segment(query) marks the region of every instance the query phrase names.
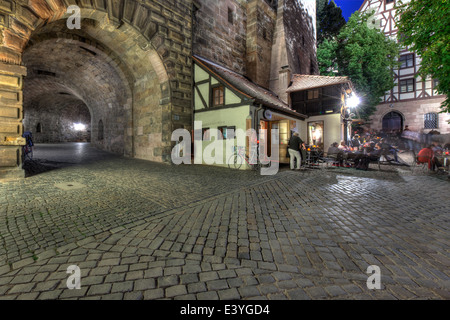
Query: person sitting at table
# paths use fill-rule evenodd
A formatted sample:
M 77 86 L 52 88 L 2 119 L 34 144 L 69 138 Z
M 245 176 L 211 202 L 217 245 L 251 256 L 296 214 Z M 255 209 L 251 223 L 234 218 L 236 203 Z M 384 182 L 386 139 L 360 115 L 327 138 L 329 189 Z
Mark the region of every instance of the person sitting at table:
M 338 165 L 339 166 L 343 166 L 344 156 L 344 152 L 338 148 L 338 144 L 339 143 L 335 142 L 329 147 L 327 154 L 328 157 L 337 159 L 335 160 L 337 161 L 333 163 L 334 166 Z
M 344 158 L 345 162 L 344 166 L 348 168 L 352 167 L 352 165 L 348 162 L 352 162 L 354 159 L 356 155 L 351 151 L 353 151 L 352 148 L 346 145 L 344 140 L 342 140 L 338 148 L 343 152 L 344 152 Z
M 388 161 L 392 161 L 387 156 L 393 154 L 395 163 L 399 163 L 398 158 L 398 150 L 388 143 L 385 139 L 381 139 L 379 145 L 382 150 L 383 155 Z
M 355 163 L 355 168 L 359 170 L 363 170 L 368 171 L 370 162 L 378 160 L 381 154 L 382 150 L 379 144 L 375 145 L 375 143 L 372 143 L 368 152 L 365 154 L 360 153 L 356 155 L 356 157 L 354 161 Z
M 418 164 L 428 164 L 428 169 L 432 171 L 433 171 L 437 168 L 441 167 L 441 165 L 439 161 L 435 156 L 433 149 L 432 151 L 432 146 L 428 146 L 428 147 L 423 148 L 418 154 L 416 159 Z
M 359 135 L 355 135 L 352 140 L 351 143 L 354 148 L 359 148 L 361 144 L 359 139 L 360 137 Z
M 351 148 L 346 145 L 344 140 L 342 140 L 339 146 L 337 147 L 341 150 L 345 152 L 347 152 L 351 151 Z
M 432 147 L 432 149 L 435 155 L 440 155 L 442 154 L 444 150 L 441 145 L 437 144 L 439 145 L 433 144 Z

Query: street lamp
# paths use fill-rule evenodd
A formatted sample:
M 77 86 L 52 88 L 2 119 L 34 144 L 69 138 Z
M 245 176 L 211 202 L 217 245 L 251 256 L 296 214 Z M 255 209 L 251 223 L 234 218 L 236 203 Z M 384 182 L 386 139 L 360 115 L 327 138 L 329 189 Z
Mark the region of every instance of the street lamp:
M 355 108 L 359 106 L 361 102 L 361 100 L 356 94 L 352 93 L 350 97 L 348 98 L 347 102 L 347 106 L 350 108 Z
M 343 93 L 342 98 L 342 106 L 341 115 L 343 120 L 344 126 L 344 140 L 347 144 L 349 140 L 349 123 L 352 123 L 355 116 L 355 114 L 360 114 L 356 108 L 361 104 L 361 100 L 350 88 Z

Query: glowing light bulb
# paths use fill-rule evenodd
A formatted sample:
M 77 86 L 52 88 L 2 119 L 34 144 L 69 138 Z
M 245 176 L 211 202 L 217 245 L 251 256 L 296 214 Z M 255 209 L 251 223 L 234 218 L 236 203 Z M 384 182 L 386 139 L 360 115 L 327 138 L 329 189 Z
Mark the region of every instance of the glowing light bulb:
M 348 107 L 353 108 L 357 107 L 359 105 L 361 101 L 359 97 L 355 95 L 352 95 L 348 100 Z
M 82 131 L 86 129 L 86 125 L 85 125 L 81 123 L 74 123 L 73 126 L 74 130 L 77 131 Z

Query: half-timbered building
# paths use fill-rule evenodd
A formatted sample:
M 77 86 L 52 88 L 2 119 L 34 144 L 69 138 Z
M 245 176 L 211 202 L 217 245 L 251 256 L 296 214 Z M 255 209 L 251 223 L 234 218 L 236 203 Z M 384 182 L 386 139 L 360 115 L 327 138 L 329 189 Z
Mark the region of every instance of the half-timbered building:
M 450 119 L 450 115 L 440 113 L 441 109 L 440 107 L 446 96 L 438 94 L 435 89 L 438 80 L 429 77 L 425 79 L 418 75 L 421 62 L 421 57 L 407 47 L 403 47 L 399 58 L 401 65 L 398 70 L 393 70 L 393 74 L 395 82 L 394 88 L 383 96 L 375 114 L 371 118 L 370 125 L 371 129 L 390 132 L 394 130 L 403 130 L 407 124 L 411 130 L 427 133 L 433 130 L 443 133 L 450 133 L 450 126 L 448 122 Z M 365 0 L 359 11 L 366 13 L 373 13 L 371 21 L 375 27 L 379 28 L 386 36 L 392 39 L 398 39 L 398 30 L 396 24 L 396 7 L 398 0 Z

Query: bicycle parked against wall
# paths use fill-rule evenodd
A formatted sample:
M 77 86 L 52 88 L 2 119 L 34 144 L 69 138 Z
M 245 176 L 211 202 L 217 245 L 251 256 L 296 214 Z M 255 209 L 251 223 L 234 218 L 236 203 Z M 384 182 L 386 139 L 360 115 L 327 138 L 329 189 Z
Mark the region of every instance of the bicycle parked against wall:
M 229 158 L 228 163 L 229 168 L 234 169 L 239 169 L 245 164 L 250 168 L 255 171 L 261 170 L 261 164 L 258 158 L 257 146 L 253 147 L 250 151 L 248 156 L 247 156 L 245 147 L 236 146 L 232 148 L 234 149 L 234 154 Z
M 28 131 L 24 133 L 23 136 L 26 140 L 26 144 L 22 148 L 23 154 L 22 152 L 23 162 L 27 160 L 33 160 L 33 146 L 34 146 L 32 138 L 32 133 Z

